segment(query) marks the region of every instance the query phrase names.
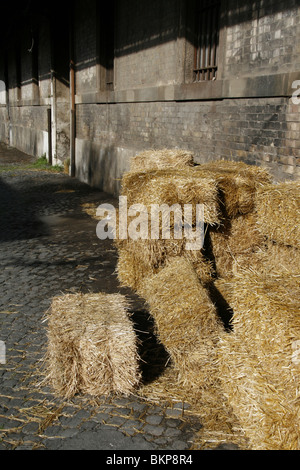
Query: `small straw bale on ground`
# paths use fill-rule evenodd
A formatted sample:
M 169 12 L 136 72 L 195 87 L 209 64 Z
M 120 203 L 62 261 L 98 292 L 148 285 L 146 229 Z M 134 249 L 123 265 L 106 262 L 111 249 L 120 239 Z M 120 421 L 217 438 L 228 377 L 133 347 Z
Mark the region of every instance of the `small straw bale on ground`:
M 205 390 L 215 385 L 215 367 L 213 359 L 215 354 L 216 345 L 221 334 L 224 330 L 224 326 L 218 317 L 214 304 L 210 300 L 207 290 L 202 286 L 192 265 L 187 259 L 179 257 L 170 259 L 164 268 L 150 278 L 146 278 L 138 291 L 139 295 L 145 299 L 149 306 L 150 312 L 154 319 L 158 338 L 167 350 L 176 368 L 179 372 L 180 382 L 190 387 Z
M 194 157 L 192 153 L 186 150 L 176 149 L 163 149 L 159 150 L 146 150 L 131 158 L 130 165 L 130 172 L 142 172 L 150 170 L 157 170 L 174 168 L 175 169 L 179 169 L 188 167 L 192 167 L 194 164 Z
M 232 218 L 242 214 L 248 214 L 254 211 L 255 207 L 255 200 L 257 189 L 267 184 L 271 183 L 271 178 L 269 174 L 266 170 L 256 166 L 249 165 L 239 162 L 224 161 L 220 160 L 207 163 L 195 167 L 195 172 L 202 176 L 210 176 L 216 178 L 221 195 L 223 213 L 225 218 Z
M 269 185 L 262 188 L 258 191 L 256 205 L 258 221 L 257 222 L 259 230 L 270 240 L 280 244 L 300 248 L 300 182 L 284 182 L 284 183 Z
M 140 381 L 139 361 L 137 341 L 132 322 L 129 316 L 127 300 L 121 294 L 99 294 L 69 294 L 54 298 L 50 309 L 48 321 L 48 343 L 46 361 L 47 376 L 46 381 L 53 389 L 56 395 L 68 398 L 80 393 L 98 396 L 114 393 L 127 395 L 134 392 Z
M 256 224 L 256 215 L 252 213 L 226 221 L 225 225 L 210 229 L 210 237 L 211 247 L 215 263 L 217 275 L 220 277 L 226 278 L 231 276 L 240 269 L 252 267 L 253 257 L 256 252 L 264 246 L 264 238 L 258 230 Z
M 165 204 L 170 207 L 178 203 L 182 208 L 184 204 L 203 205 L 204 215 L 204 222 L 210 225 L 214 225 L 220 223 L 220 209 L 219 192 L 216 180 L 212 177 L 206 176 L 199 178 L 193 169 L 183 169 L 179 170 L 162 170 L 143 172 L 130 172 L 123 175 L 121 195 L 127 197 L 128 206 L 135 204 L 141 204 L 145 206 L 150 215 L 151 204 Z
M 230 282 L 217 283 L 220 290 L 227 298 L 234 312 L 233 321 L 233 333 L 224 335 L 219 343 L 218 352 L 219 373 L 224 392 L 251 443 L 251 447 L 256 450 L 299 450 L 300 446 L 299 420 L 300 408 L 299 392 L 300 376 L 300 275 L 259 275 L 248 272 L 248 274 L 236 275 L 230 287 Z

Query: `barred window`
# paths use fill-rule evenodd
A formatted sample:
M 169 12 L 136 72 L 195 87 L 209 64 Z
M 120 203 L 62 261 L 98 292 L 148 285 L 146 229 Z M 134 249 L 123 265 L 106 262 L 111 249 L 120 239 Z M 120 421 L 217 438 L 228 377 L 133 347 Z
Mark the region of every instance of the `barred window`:
M 196 42 L 194 54 L 194 81 L 196 82 L 214 80 L 217 78 L 218 60 L 219 32 L 219 24 L 220 0 L 198 0 L 197 3 L 198 7 L 196 13 Z

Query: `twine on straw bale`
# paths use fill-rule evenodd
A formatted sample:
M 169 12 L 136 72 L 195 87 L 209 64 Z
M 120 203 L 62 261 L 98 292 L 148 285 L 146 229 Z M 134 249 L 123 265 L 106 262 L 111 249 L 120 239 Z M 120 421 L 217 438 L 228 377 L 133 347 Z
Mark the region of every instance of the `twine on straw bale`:
M 192 153 L 186 150 L 176 149 L 163 149 L 159 150 L 147 150 L 138 154 L 138 155 L 132 157 L 130 163 L 130 172 L 142 172 L 150 170 L 156 170 L 174 168 L 179 169 L 188 167 L 192 167 L 194 164 L 194 158 Z
M 277 242 L 279 244 L 300 248 L 300 182 L 285 182 L 284 183 L 269 185 L 259 189 L 256 202 L 256 206 L 258 221 L 257 220 L 258 227 L 262 234 L 266 236 L 269 240 Z
M 79 393 L 99 396 L 114 393 L 127 395 L 133 392 L 140 382 L 139 359 L 137 349 L 137 340 L 128 311 L 129 306 L 124 296 L 117 294 L 103 294 L 69 294 L 54 298 L 49 312 L 48 323 L 48 343 L 46 359 L 47 375 L 46 381 L 51 385 L 56 395 L 69 398 Z
M 218 348 L 218 358 L 220 379 L 225 393 L 234 412 L 240 421 L 253 449 L 278 450 L 298 450 L 300 445 L 299 423 L 300 403 L 299 396 L 300 366 L 300 275 L 272 275 L 258 276 L 252 273 L 235 276 L 233 283 L 225 282 L 220 286 L 234 310 L 233 325 L 234 330 L 232 334 L 223 336 Z

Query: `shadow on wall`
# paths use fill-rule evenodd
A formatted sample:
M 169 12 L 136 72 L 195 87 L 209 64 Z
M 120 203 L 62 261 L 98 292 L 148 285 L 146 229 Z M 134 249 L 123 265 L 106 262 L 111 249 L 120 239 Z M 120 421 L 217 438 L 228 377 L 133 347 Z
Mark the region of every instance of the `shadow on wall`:
M 84 140 L 76 139 L 76 177 L 80 180 L 95 188 L 99 189 L 109 194 L 118 195 L 120 191 L 121 178 L 124 172 L 128 170 L 130 159 L 133 154 L 132 150 L 116 147 L 111 145 L 103 147 L 99 144 Z
M 115 53 L 117 57 L 123 56 L 143 50 L 184 37 L 192 44 L 196 44 L 197 36 L 194 29 L 196 0 L 187 0 L 181 2 L 153 0 L 145 2 L 144 13 L 141 17 L 141 3 L 137 0 L 118 0 L 117 5 L 117 13 L 124 23 L 122 29 L 128 33 L 118 37 L 118 42 L 115 46 Z M 24 25 L 28 25 L 29 45 L 32 33 L 41 22 L 51 25 L 53 30 L 54 66 L 58 79 L 68 85 L 69 81 L 68 55 L 69 51 L 69 24 L 70 14 L 76 12 L 76 5 L 80 12 L 90 7 L 93 15 L 97 16 L 97 8 L 99 16 L 107 23 L 109 15 L 113 10 L 111 6 L 113 2 L 99 2 L 79 0 L 72 2 L 72 9 L 68 3 L 57 0 L 50 2 L 42 2 L 38 0 L 27 0 L 17 7 L 14 1 L 1 3 L 1 15 L 5 20 L 1 26 L 0 37 L 0 45 L 8 44 L 18 36 Z M 222 2 L 221 17 L 224 26 L 232 26 L 281 12 L 285 14 L 293 9 L 299 0 L 287 2 L 277 0 L 262 2 L 255 0 L 249 8 L 249 0 L 228 0 Z M 188 19 L 187 24 L 183 21 L 174 23 L 173 19 L 174 15 L 178 15 L 181 8 L 182 14 L 186 14 Z M 94 51 L 91 57 L 84 56 L 86 68 L 96 61 Z M 103 54 L 99 58 L 101 65 L 106 66 L 107 57 Z M 31 75 L 26 75 L 25 80 L 31 79 Z M 42 75 L 50 71 L 42 69 Z M 130 7 L 130 15 L 126 14 Z M 12 82 L 9 86 L 15 86 Z

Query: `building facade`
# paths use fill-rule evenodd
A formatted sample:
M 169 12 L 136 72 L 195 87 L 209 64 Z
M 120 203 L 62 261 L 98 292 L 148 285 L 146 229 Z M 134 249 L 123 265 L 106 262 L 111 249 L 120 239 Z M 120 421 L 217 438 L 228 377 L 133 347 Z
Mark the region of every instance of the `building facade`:
M 54 163 L 70 160 L 70 172 L 85 182 L 117 195 L 121 174 L 128 169 L 130 157 L 144 149 L 155 148 L 182 148 L 192 150 L 198 163 L 219 159 L 235 160 L 268 167 L 276 180 L 300 179 L 300 0 L 294 0 L 119 0 L 103 2 L 97 0 L 75 0 L 68 9 L 55 1 L 46 6 L 36 1 L 27 2 L 12 21 L 12 10 L 7 13 L 9 20 L 2 34 L 0 53 L 0 140 L 35 156 L 45 155 Z

